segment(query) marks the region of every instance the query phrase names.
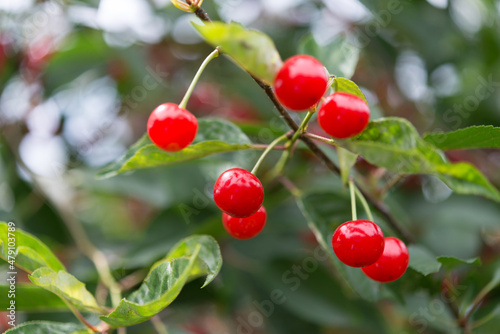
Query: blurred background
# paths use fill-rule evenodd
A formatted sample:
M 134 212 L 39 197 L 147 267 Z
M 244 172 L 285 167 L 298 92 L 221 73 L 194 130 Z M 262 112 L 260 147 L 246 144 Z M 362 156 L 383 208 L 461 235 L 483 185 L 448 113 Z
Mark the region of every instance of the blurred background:
M 67 229 L 68 219 L 79 219 L 93 242 L 109 256 L 117 279 L 128 277 L 132 288 L 153 262 L 163 256 L 180 238 L 195 233 L 213 234 L 221 244 L 224 265 L 216 281 L 200 291 L 200 280 L 186 286 L 176 301 L 160 315 L 172 333 L 401 333 L 461 333 L 441 295 L 442 274 L 423 276 L 410 269 L 400 281 L 391 284 L 389 298 L 376 302 L 365 301 L 344 291 L 324 263 L 310 272 L 293 269 L 306 265 L 318 245 L 290 194 L 279 184 L 266 185 L 267 226 L 259 237 L 248 241 L 232 240 L 221 227 L 220 215 L 211 198 L 212 185 L 221 171 L 233 166 L 251 168 L 258 156 L 257 152 L 218 155 L 178 166 L 150 169 L 99 181 L 93 177 L 101 167 L 117 159 L 145 132 L 148 115 L 158 105 L 165 102 L 179 103 L 198 67 L 211 50 L 194 30 L 190 22 L 199 22 L 195 15 L 181 12 L 167 0 L 38 1 L 32 0 L 0 0 L 0 220 L 9 221 L 41 238 L 57 253 L 72 273 L 99 294 L 94 266 L 79 252 Z M 362 89 L 370 103 L 372 117 L 397 116 L 410 120 L 420 133 L 446 131 L 481 124 L 500 126 L 500 1 L 496 0 L 361 0 L 205 0 L 202 6 L 213 20 L 234 21 L 265 32 L 273 39 L 283 59 L 297 53 L 302 42 L 311 37 L 324 48 L 341 35 L 360 50 L 360 59 L 352 78 Z M 358 178 L 383 200 L 421 243 L 435 254 L 471 258 L 481 255 L 483 267 L 461 268 L 449 276 L 459 286 L 457 299 L 465 304 L 485 285 L 500 262 L 500 207 L 482 198 L 454 195 L 439 179 L 427 176 L 398 177 L 360 160 L 357 165 Z M 266 143 L 288 130 L 262 91 L 249 76 L 223 56 L 209 64 L 186 108 L 199 117 L 220 117 L 236 122 L 255 143 Z M 286 171 L 291 179 L 304 191 L 328 190 L 347 200 L 339 180 L 306 151 L 299 151 Z M 448 151 L 450 161 L 468 161 L 480 169 L 496 187 L 500 187 L 500 154 L 499 150 Z M 22 320 L 44 319 L 62 321 L 76 321 L 70 312 L 22 313 Z M 477 329 L 477 333 L 495 333 L 500 323 L 499 316 Z M 131 327 L 128 333 L 155 333 L 149 323 Z M 276 289 L 284 292 L 282 303 L 267 304 Z M 500 301 L 499 291 L 491 295 L 485 315 Z M 350 218 L 350 207 L 345 204 L 345 213 L 331 219 L 341 222 Z M 273 153 L 264 166 L 270 168 L 279 154 Z M 314 122 L 309 128 L 320 132 Z

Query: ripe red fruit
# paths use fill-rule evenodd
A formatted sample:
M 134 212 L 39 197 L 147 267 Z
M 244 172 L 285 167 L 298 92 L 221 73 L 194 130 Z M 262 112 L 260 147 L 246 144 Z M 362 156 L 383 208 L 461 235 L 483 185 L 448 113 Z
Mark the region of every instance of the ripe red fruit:
M 288 108 L 294 110 L 304 110 L 310 108 L 318 102 L 324 94 L 327 88 L 328 78 L 327 72 L 321 62 L 312 56 L 304 55 L 298 55 L 292 57 L 285 61 L 282 67 L 279 71 L 274 82 L 274 87 L 277 97 L 282 104 Z
M 237 168 L 232 168 L 221 174 L 217 180 L 214 187 L 214 200 L 217 206 L 223 211 L 231 216 L 238 218 L 243 218 L 248 217 L 257 212 L 263 203 L 264 195 L 263 187 L 259 179 L 251 173 L 243 169 Z
M 385 247 L 382 256 L 372 265 L 362 268 L 362 271 L 370 278 L 376 281 L 385 283 L 394 281 L 400 278 L 405 272 L 409 263 L 409 253 L 405 244 L 399 239 L 392 237 L 387 237 L 385 240 Z
M 157 146 L 165 151 L 174 152 L 184 149 L 187 146 L 192 143 L 196 135 L 198 127 L 198 123 L 195 116 L 185 109 L 181 108 L 176 104 L 170 103 L 164 103 L 154 109 L 148 119 L 147 128 L 148 134 L 152 142 Z
M 223 225 L 227 232 L 232 236 L 237 239 L 243 240 L 252 238 L 259 234 L 265 226 L 267 215 L 265 208 L 262 205 L 259 210 L 251 216 L 244 218 L 236 218 L 229 215 L 224 212 L 222 216 Z
M 382 254 L 384 249 L 384 239 L 383 232 L 377 224 L 367 220 L 357 220 L 353 221 L 349 221 L 339 226 L 333 234 L 332 243 L 333 249 L 340 261 L 347 265 L 354 267 L 361 267 L 368 266 L 376 262 Z
M 334 138 L 342 139 L 352 137 L 362 132 L 366 127 L 369 121 L 370 113 L 369 108 L 365 101 L 359 97 L 348 93 L 338 92 L 327 96 L 321 106 L 318 113 L 318 121 L 322 129 Z

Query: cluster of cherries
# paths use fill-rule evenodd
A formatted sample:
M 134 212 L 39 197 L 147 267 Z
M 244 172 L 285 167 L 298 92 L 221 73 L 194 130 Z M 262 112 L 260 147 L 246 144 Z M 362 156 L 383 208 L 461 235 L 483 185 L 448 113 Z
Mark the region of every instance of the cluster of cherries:
M 368 106 L 364 100 L 357 96 L 352 94 L 341 92 L 336 92 L 322 99 L 328 88 L 328 74 L 322 63 L 312 56 L 304 55 L 298 55 L 290 58 L 285 62 L 275 78 L 274 87 L 276 95 L 281 103 L 288 108 L 295 111 L 303 111 L 315 106 L 322 100 L 321 106 L 318 111 L 318 121 L 322 129 L 334 138 L 343 139 L 355 136 L 362 132 L 366 127 L 369 121 L 370 113 Z
M 336 92 L 324 98 L 329 84 L 329 78 L 326 69 L 316 58 L 306 55 L 297 55 L 288 59 L 277 74 L 274 83 L 275 95 L 284 106 L 294 111 L 316 110 L 317 105 L 321 102 L 318 112 L 318 120 L 322 129 L 334 138 L 343 139 L 355 136 L 362 132 L 369 122 L 370 112 L 367 103 L 358 96 L 342 92 Z M 402 276 L 408 265 L 408 251 L 403 242 L 398 239 L 390 237 L 384 238 L 381 229 L 373 221 L 355 220 L 343 224 L 335 231 L 332 242 L 334 251 L 342 262 L 352 267 L 362 267 L 363 272 L 372 279 L 382 282 L 390 282 Z M 249 239 L 259 234 L 265 226 L 267 214 L 263 205 L 264 195 L 263 186 L 257 177 L 244 169 L 232 168 L 222 173 L 216 181 L 213 194 L 216 205 L 223 211 L 222 218 L 223 226 L 230 235 L 238 239 Z M 153 143 L 162 149 L 171 152 L 182 150 L 192 143 L 197 133 L 198 125 L 196 117 L 184 108 L 172 103 L 166 103 L 157 107 L 150 115 L 147 126 L 149 136 Z
M 332 240 L 332 247 L 339 260 L 345 264 L 352 267 L 361 267 L 363 272 L 373 280 L 386 283 L 394 281 L 400 278 L 405 272 L 409 263 L 409 253 L 405 244 L 397 238 L 393 237 L 384 237 L 383 233 L 380 227 L 372 221 L 366 220 L 349 221 L 341 225 L 335 230 Z

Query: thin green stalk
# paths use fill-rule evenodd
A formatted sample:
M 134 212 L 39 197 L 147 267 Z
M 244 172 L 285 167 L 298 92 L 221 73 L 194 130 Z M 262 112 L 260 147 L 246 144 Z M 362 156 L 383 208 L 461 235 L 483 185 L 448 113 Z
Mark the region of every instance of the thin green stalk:
M 357 220 L 356 200 L 355 192 L 355 188 L 354 184 L 351 179 L 349 182 L 350 193 L 351 201 L 352 219 L 353 221 Z
M 80 251 L 88 257 L 94 264 L 98 272 L 99 277 L 106 287 L 110 290 L 110 294 L 112 298 L 113 307 L 117 306 L 121 298 L 121 291 L 119 286 L 112 276 L 108 261 L 105 255 L 93 245 L 88 237 L 86 232 L 78 219 L 66 204 L 67 203 L 62 203 L 51 196 L 43 187 L 39 180 L 39 176 L 32 172 L 31 169 L 26 166 L 16 151 L 12 149 L 16 157 L 16 160 L 31 177 L 35 188 L 48 201 L 59 214 L 69 231 Z
M 85 317 L 81 314 L 77 308 L 65 299 L 63 297 L 63 300 L 68 307 L 71 311 L 77 318 L 79 321 L 91 330 L 97 333 L 98 329 L 88 322 Z
M 219 49 L 217 48 L 211 53 L 210 53 L 200 66 L 182 100 L 180 104 L 179 103 L 179 107 L 185 109 L 187 105 L 187 103 L 201 75 L 208 64 L 211 60 L 219 56 Z
M 275 167 L 273 169 L 270 175 L 272 176 L 269 178 L 273 179 L 279 175 L 283 171 L 284 167 L 288 161 L 288 160 L 290 156 L 290 146 L 288 149 L 283 152 Z
M 271 178 L 274 178 L 281 174 L 291 155 L 291 152 L 294 144 L 303 133 L 304 133 L 308 123 L 314 114 L 315 111 L 309 111 L 299 127 L 295 132 L 292 137 L 287 143 L 286 146 L 289 148 L 285 151 L 284 151 L 280 159 L 271 173 Z
M 322 142 L 328 144 L 335 146 L 338 146 L 334 139 L 321 136 L 305 132 L 307 133 L 303 133 L 303 136 L 308 138 Z
M 280 142 L 286 139 L 287 138 L 287 134 L 285 134 L 277 138 L 272 142 L 269 145 L 262 154 L 256 163 L 254 167 L 251 172 L 251 173 L 255 175 L 263 162 L 265 158 L 274 147 Z
M 498 284 L 498 283 L 493 280 L 481 289 L 474 299 L 471 305 L 467 310 L 463 316 L 462 319 L 463 322 L 466 323 L 468 322 L 471 316 L 476 310 L 484 299 Z
M 361 202 L 366 213 L 370 221 L 374 222 L 373 216 L 372 214 L 369 206 L 368 203 L 363 195 L 359 189 L 353 184 L 355 192 L 357 196 Z
M 93 254 L 91 259 L 94 263 L 101 280 L 108 287 L 110 291 L 110 295 L 113 307 L 116 308 L 121 300 L 121 288 L 120 286 L 113 277 L 106 257 L 101 251 L 96 249 Z
M 290 147 L 293 146 L 293 145 L 298 138 L 304 133 L 308 123 L 314 114 L 314 111 L 309 111 L 299 127 L 292 137 L 289 142 Z
M 162 321 L 158 315 L 155 316 L 150 319 L 155 329 L 158 334 L 169 334 L 168 329 Z

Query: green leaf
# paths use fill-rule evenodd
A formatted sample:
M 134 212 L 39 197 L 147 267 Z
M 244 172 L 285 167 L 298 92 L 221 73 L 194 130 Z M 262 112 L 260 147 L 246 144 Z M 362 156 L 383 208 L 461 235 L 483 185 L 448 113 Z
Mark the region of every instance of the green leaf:
M 122 173 L 134 170 L 173 164 L 196 159 L 207 156 L 220 153 L 251 149 L 251 143 L 247 136 L 235 125 L 227 121 L 214 119 L 201 119 L 197 122 L 199 126 L 197 136 L 191 145 L 180 151 L 176 152 L 167 152 L 156 147 L 150 140 L 147 134 L 146 134 L 128 150 L 124 156 L 118 160 L 103 168 L 95 177 L 102 179 L 108 178 Z
M 339 166 L 341 173 L 341 177 L 343 184 L 347 184 L 350 171 L 357 161 L 358 155 L 351 152 L 341 147 L 337 147 L 337 153 L 339 161 Z
M 338 37 L 328 44 L 323 46 L 318 45 L 313 36 L 309 34 L 302 39 L 297 50 L 301 54 L 307 54 L 313 56 L 322 62 L 329 72 L 329 73 L 339 77 L 351 78 L 355 71 L 359 58 L 359 49 L 351 43 L 343 36 Z
M 491 126 L 474 126 L 450 132 L 432 133 L 426 134 L 423 139 L 442 150 L 465 149 L 494 148 L 500 148 L 500 127 L 496 127 L 489 125 Z
M 454 257 L 448 256 L 439 256 L 441 257 L 437 257 L 437 261 L 441 263 L 447 270 L 451 270 L 461 265 L 467 264 L 474 265 L 478 266 L 481 265 L 481 261 L 479 257 L 474 258 L 470 259 L 462 259 Z
M 15 258 L 15 265 L 25 271 L 30 273 L 41 267 L 49 267 L 57 271 L 65 269 L 63 265 L 47 246 L 39 240 L 39 239 L 28 233 L 13 227 L 4 222 L 0 222 L 0 257 L 6 261 L 9 261 Z M 15 244 L 11 250 L 9 247 L 9 242 L 14 242 Z
M 368 104 L 366 98 L 362 92 L 356 84 L 352 81 L 348 79 L 344 78 L 335 78 L 332 85 L 334 92 L 342 92 L 352 94 L 361 98 Z
M 331 244 L 331 240 L 334 230 L 350 216 L 350 201 L 333 193 L 324 192 L 326 193 L 313 193 L 297 199 L 297 203 L 321 247 L 326 251 L 335 269 L 341 283 L 350 290 L 354 291 L 363 298 L 370 301 L 375 301 L 381 299 L 381 285 L 365 276 L 358 268 L 349 267 L 341 263 L 333 251 Z
M 44 289 L 31 284 L 18 283 L 16 284 L 15 299 L 15 306 L 17 311 L 42 312 L 68 311 L 68 307 L 63 300 L 53 293 Z M 6 311 L 10 304 L 10 300 L 7 298 L 0 298 L 0 311 Z M 10 288 L 8 285 L 0 285 L 0 296 L 7 296 Z
M 206 275 L 205 286 L 218 274 L 222 264 L 222 259 L 217 242 L 211 236 L 195 235 L 182 240 L 174 246 L 165 259 L 155 264 L 139 289 L 130 295 L 127 299 L 123 299 L 115 310 L 107 316 L 100 317 L 101 319 L 114 327 L 133 325 L 147 320 L 168 306 L 177 296 L 185 284 L 191 279 Z
M 173 247 L 168 254 L 165 260 L 172 260 L 179 257 L 191 257 L 196 251 L 199 244 L 201 248 L 199 251 L 197 260 L 199 263 L 193 267 L 199 268 L 199 274 L 207 276 L 202 288 L 209 284 L 218 274 L 222 266 L 222 254 L 221 256 L 219 245 L 213 237 L 205 235 L 194 235 L 182 240 Z
M 432 273 L 435 273 L 439 271 L 441 267 L 441 263 L 437 261 L 435 256 L 427 249 L 421 246 L 417 245 L 412 245 L 408 246 L 409 255 L 410 255 L 409 267 L 426 276 Z
M 281 58 L 273 42 L 268 36 L 261 32 L 256 30 L 249 30 L 237 23 L 212 22 L 204 25 L 193 24 L 195 28 L 209 44 L 215 47 L 219 46 L 223 53 L 229 55 L 234 62 L 254 76 L 258 78 L 269 85 L 273 85 L 274 79 L 282 64 Z
M 80 325 L 71 323 L 61 323 L 45 321 L 30 321 L 32 322 L 27 322 L 20 325 L 5 332 L 5 334 L 85 334 L 94 333 L 90 330 Z
M 337 141 L 340 145 L 352 152 L 362 155 L 368 162 L 395 172 L 411 174 L 429 174 L 437 176 L 449 187 L 457 193 L 464 194 L 480 195 L 496 201 L 500 201 L 500 194 L 496 188 L 492 186 L 485 176 L 472 165 L 465 163 L 449 163 L 441 152 L 433 146 L 421 139 L 415 128 L 406 120 L 394 117 L 381 119 L 370 122 L 367 128 L 357 137 L 349 140 Z
M 34 284 L 38 286 L 54 293 L 70 304 L 78 308 L 100 313 L 104 312 L 102 308 L 97 303 L 95 299 L 85 287 L 85 284 L 81 282 L 72 275 L 65 271 L 56 272 L 50 268 L 46 267 L 42 267 L 33 272 L 29 277 Z

